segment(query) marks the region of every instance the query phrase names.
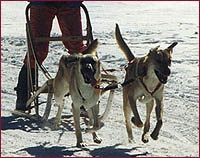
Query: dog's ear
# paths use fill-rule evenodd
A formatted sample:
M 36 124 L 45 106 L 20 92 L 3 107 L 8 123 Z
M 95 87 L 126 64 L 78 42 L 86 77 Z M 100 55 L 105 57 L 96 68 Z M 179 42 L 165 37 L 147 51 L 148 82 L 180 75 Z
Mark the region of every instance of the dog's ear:
M 172 52 L 174 47 L 179 43 L 175 42 L 171 44 L 167 49 L 171 52 Z
M 160 46 L 159 44 L 157 47 L 150 49 L 150 52 L 157 52 L 157 51 Z
M 87 49 L 82 52 L 83 56 L 85 54 L 92 54 L 94 51 L 95 53 L 95 51 L 97 48 L 98 44 L 98 40 L 96 38 L 95 41 L 94 39 L 90 45 L 89 45 Z

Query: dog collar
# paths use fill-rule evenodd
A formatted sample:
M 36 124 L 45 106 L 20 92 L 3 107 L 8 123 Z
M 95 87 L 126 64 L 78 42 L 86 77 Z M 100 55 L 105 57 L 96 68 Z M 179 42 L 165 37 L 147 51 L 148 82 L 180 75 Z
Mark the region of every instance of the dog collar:
M 130 60 L 128 64 L 132 64 L 136 62 L 135 69 L 135 75 L 134 73 L 135 77 L 136 77 L 140 76 L 138 74 L 138 63 L 139 63 L 137 58 L 132 59 L 131 62 Z
M 136 60 L 137 62 L 137 58 L 132 59 L 130 62 L 129 60 L 129 64 L 131 64 L 135 62 Z
M 92 87 L 95 88 L 95 91 L 98 95 L 100 92 L 100 81 L 98 81 L 94 84 L 91 84 Z

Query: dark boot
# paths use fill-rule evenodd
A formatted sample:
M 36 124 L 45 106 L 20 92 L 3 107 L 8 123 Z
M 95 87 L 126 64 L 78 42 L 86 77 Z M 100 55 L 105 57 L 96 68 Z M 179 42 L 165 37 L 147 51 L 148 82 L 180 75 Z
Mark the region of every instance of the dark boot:
M 27 68 L 24 64 L 19 74 L 17 88 L 16 86 L 17 95 L 16 106 L 16 110 L 24 111 L 29 110 L 26 107 L 26 103 L 27 101 L 30 97 L 30 92 L 28 92 L 28 83 L 27 85 L 28 79 L 27 72 Z M 31 71 L 33 82 L 33 84 L 35 79 L 34 75 L 35 77 L 34 69 L 31 69 Z

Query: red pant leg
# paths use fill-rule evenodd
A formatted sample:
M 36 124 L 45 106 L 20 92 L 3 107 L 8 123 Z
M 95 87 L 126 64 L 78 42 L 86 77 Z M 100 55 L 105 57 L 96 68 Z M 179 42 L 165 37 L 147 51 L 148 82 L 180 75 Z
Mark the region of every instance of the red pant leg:
M 60 8 L 57 15 L 59 25 L 63 36 L 82 36 L 82 28 L 81 17 L 80 8 L 72 8 L 65 6 L 64 6 Z M 63 43 L 68 50 L 70 54 L 79 53 L 83 51 L 86 47 L 86 45 L 85 47 L 82 40 L 80 41 L 71 41 L 63 42 Z
M 56 13 L 56 8 L 52 7 L 44 6 L 31 6 L 30 11 L 30 20 L 31 32 L 33 36 L 33 38 L 36 37 L 50 37 L 50 32 L 52 27 L 52 23 Z M 48 50 L 49 42 L 44 42 L 36 43 L 35 41 L 34 46 L 36 55 L 37 54 L 40 64 L 44 61 L 47 56 L 48 52 Z M 32 69 L 35 65 L 35 62 L 33 54 L 30 53 L 30 61 L 31 67 Z M 27 64 L 27 54 L 24 60 L 24 64 Z

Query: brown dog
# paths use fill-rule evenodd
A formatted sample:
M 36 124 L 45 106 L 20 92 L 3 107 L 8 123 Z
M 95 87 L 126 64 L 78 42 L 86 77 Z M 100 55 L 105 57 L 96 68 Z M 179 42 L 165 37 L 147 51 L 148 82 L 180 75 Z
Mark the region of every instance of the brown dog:
M 101 138 L 99 138 L 95 132 L 104 126 L 103 121 L 108 117 L 114 95 L 114 89 L 111 89 L 110 92 L 105 110 L 100 117 L 99 114 L 99 98 L 106 90 L 110 85 L 109 85 L 104 89 L 99 88 L 102 80 L 111 80 L 117 82 L 117 77 L 112 75 L 106 74 L 101 74 L 101 63 L 99 59 L 95 50 L 97 49 L 98 43 L 97 38 L 89 45 L 87 49 L 82 52 L 78 54 L 68 56 L 64 55 L 60 58 L 58 71 L 55 78 L 47 80 L 31 97 L 27 102 L 27 107 L 38 97 L 40 93 L 44 92 L 48 92 L 47 103 L 43 116 L 41 119 L 42 122 L 47 122 L 51 109 L 53 95 L 58 106 L 58 111 L 54 121 L 54 127 L 57 128 L 61 120 L 61 116 L 65 101 L 65 95 L 70 94 L 72 101 L 72 108 L 74 120 L 76 134 L 77 140 L 77 147 L 83 147 L 86 145 L 83 141 L 82 136 L 80 125 L 80 107 L 84 106 L 86 114 L 89 118 L 89 122 L 84 118 L 85 122 L 89 127 L 84 131 L 92 133 L 93 137 L 93 141 L 96 143 L 101 143 Z M 30 114 L 23 115 L 23 116 L 36 120 L 39 118 L 33 118 Z M 14 115 L 22 115 L 20 112 L 20 114 L 15 112 Z
M 157 122 L 155 127 L 151 135 L 154 140 L 158 139 L 159 132 L 161 128 L 162 124 L 163 106 L 163 94 L 164 86 L 167 82 L 168 76 L 170 75 L 170 71 L 169 66 L 171 65 L 172 49 L 177 45 L 176 41 L 167 48 L 163 50 L 159 49 L 158 50 L 159 46 L 153 49 L 151 49 L 149 53 L 145 56 L 139 59 L 135 58 L 134 56 L 125 42 L 122 37 L 118 25 L 116 25 L 115 35 L 118 44 L 121 49 L 125 54 L 126 57 L 129 62 L 128 66 L 126 67 L 126 71 L 125 82 L 133 81 L 131 83 L 123 87 L 123 107 L 125 118 L 126 127 L 128 135 L 129 142 L 133 142 L 133 138 L 131 126 L 131 121 L 136 127 L 142 128 L 143 124 L 138 113 L 136 105 L 136 101 L 138 100 L 141 102 L 146 104 L 146 120 L 144 126 L 144 131 L 142 137 L 142 141 L 147 144 L 149 135 L 148 134 L 150 127 L 150 115 L 152 111 L 155 99 L 156 105 L 156 114 Z M 130 120 L 132 110 L 134 116 Z
M 58 110 L 57 114 L 55 118 L 55 126 L 59 126 L 58 125 L 61 119 L 61 115 L 64 104 L 64 96 L 69 92 L 71 96 L 72 100 L 72 108 L 74 120 L 76 136 L 77 140 L 77 147 L 83 147 L 86 145 L 83 141 L 81 132 L 80 123 L 80 107 L 83 105 L 87 111 L 90 120 L 89 124 L 93 127 L 87 130 L 93 133 L 93 138 L 96 143 L 101 143 L 101 139 L 99 139 L 94 131 L 98 130 L 100 127 L 98 114 L 99 112 L 99 107 L 98 103 L 100 94 L 94 87 L 100 82 L 101 78 L 100 67 L 101 67 L 99 59 L 96 54 L 95 51 L 99 42 L 95 39 L 91 44 L 85 51 L 80 54 L 67 56 L 63 55 L 60 60 L 59 64 L 59 68 L 55 78 L 53 81 L 53 88 L 55 101 L 58 106 Z

